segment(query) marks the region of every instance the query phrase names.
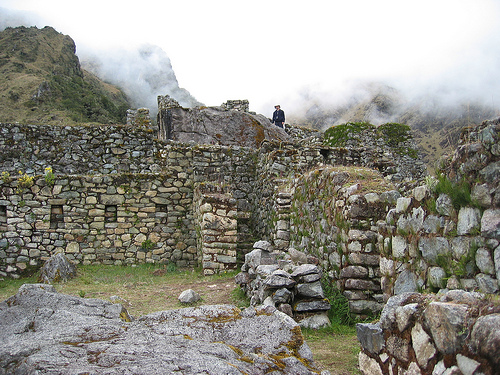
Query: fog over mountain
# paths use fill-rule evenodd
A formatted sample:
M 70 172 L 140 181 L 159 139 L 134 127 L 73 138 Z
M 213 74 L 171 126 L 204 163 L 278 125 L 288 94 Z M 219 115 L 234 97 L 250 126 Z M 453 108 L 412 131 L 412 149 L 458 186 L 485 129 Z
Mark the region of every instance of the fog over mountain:
M 96 51 L 88 50 L 82 53 L 81 63 L 83 68 L 90 71 L 106 81 L 122 88 L 135 106 L 150 108 L 153 115 L 157 112 L 157 96 L 167 94 L 173 97 L 184 107 L 193 107 L 201 104 L 185 89 L 180 88 L 169 58 L 163 50 L 157 46 L 144 44 L 133 50 L 117 49 L 102 51 Z

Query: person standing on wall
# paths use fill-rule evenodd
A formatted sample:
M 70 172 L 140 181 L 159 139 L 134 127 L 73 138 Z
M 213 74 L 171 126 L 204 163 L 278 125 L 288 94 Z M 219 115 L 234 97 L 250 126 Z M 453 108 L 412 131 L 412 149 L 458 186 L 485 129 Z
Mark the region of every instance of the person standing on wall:
M 280 109 L 280 105 L 276 105 L 275 108 L 275 110 L 273 114 L 272 123 L 279 127 L 284 128 L 285 116 L 284 111 Z

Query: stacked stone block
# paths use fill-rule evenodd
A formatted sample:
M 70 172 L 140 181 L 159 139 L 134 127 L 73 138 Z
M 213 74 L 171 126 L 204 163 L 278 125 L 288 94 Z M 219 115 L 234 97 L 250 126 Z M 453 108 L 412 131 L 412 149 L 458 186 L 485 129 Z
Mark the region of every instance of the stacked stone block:
M 127 114 L 126 124 L 130 126 L 149 128 L 152 126 L 149 109 L 147 108 L 140 108 L 135 110 L 131 109 L 127 110 L 126 116 Z
M 247 100 L 229 100 L 227 101 L 221 105 L 222 108 L 226 110 L 236 110 L 245 112 L 249 112 L 249 101 Z
M 259 241 L 254 244 L 254 250 L 245 255 L 245 262 L 241 268 L 242 272 L 236 276 L 236 283 L 240 285 L 250 299 L 250 303 L 254 306 L 262 304 L 275 306 L 281 311 L 293 317 L 301 326 L 318 328 L 330 324 L 326 313 L 330 308 L 330 303 L 325 297 L 321 283 L 322 272 L 320 267 L 314 264 L 297 262 L 298 259 L 285 252 L 274 250 L 271 244 L 266 241 Z M 302 253 L 302 260 L 307 261 L 308 257 Z M 291 253 L 295 255 L 300 252 L 291 249 Z
M 196 221 L 197 230 L 199 234 L 198 244 L 201 252 L 202 264 L 204 275 L 210 275 L 237 268 L 237 209 L 236 200 L 229 194 L 225 194 L 221 192 L 211 192 L 207 185 L 200 185 L 196 190 L 195 195 L 197 216 Z

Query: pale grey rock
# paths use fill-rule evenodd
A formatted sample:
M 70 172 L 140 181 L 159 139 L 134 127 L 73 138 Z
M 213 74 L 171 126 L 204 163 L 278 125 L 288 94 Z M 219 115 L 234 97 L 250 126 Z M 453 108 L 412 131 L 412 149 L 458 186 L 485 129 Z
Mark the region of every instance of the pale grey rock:
M 394 295 L 398 295 L 406 293 L 416 292 L 418 290 L 417 286 L 417 277 L 412 271 L 408 270 L 403 270 L 398 276 L 394 284 Z
M 409 303 L 418 303 L 423 300 L 422 294 L 417 293 L 402 293 L 402 294 L 390 297 L 386 304 L 384 306 L 379 321 L 380 325 L 383 330 L 391 330 L 396 328 L 396 317 L 395 319 L 396 309 L 400 306 L 405 305 Z
M 379 313 L 383 308 L 383 304 L 375 301 L 367 300 L 355 300 L 349 301 L 349 307 L 351 312 L 355 314 L 368 315 L 375 315 Z
M 392 253 L 393 257 L 397 259 L 405 257 L 407 254 L 407 249 L 408 245 L 405 238 L 401 236 L 397 235 L 399 236 L 393 236 L 392 239 Z
M 40 274 L 38 281 L 40 282 L 49 284 L 55 282 L 66 281 L 76 276 L 76 266 L 70 262 L 68 258 L 61 252 L 58 252 L 46 261 L 41 269 Z
M 478 208 L 466 207 L 462 207 L 459 212 L 458 216 L 457 229 L 457 233 L 459 236 L 463 235 L 472 234 L 478 232 L 480 228 L 481 220 L 481 213 Z
M 411 362 L 407 370 L 405 370 L 403 374 L 406 375 L 422 375 L 422 373 L 419 367 L 415 362 Z
M 192 289 L 188 289 L 186 290 L 185 290 L 180 294 L 178 298 L 179 302 L 187 304 L 198 302 L 201 298 L 199 294 L 195 291 Z
M 447 239 L 443 237 L 421 237 L 418 242 L 418 246 L 423 258 L 431 265 L 437 265 L 436 261 L 439 256 L 447 256 L 450 252 L 450 247 Z
M 487 209 L 483 214 L 481 221 L 481 235 L 485 237 L 490 238 L 500 239 L 500 209 Z
M 478 318 L 472 330 L 471 337 L 471 346 L 474 352 L 489 359 L 496 367 L 500 366 L 500 316 L 499 312 L 494 314 L 487 315 Z
M 463 375 L 473 375 L 477 369 L 480 365 L 480 363 L 476 361 L 461 354 L 457 354 L 456 356 L 457 364 L 459 368 Z
M 418 364 L 422 367 L 425 368 L 430 360 L 433 358 L 436 353 L 436 350 L 428 334 L 424 330 L 420 323 L 416 323 L 411 332 L 412 342 Z
M 316 281 L 317 282 L 311 283 L 297 284 L 296 287 L 297 294 L 300 296 L 308 298 L 319 298 L 321 299 L 325 298 L 322 286 L 320 282 Z
M 331 323 L 328 317 L 327 313 L 323 312 L 322 313 L 318 313 L 300 320 L 298 323 L 302 328 L 317 329 L 327 327 L 331 325 Z
M 413 197 L 419 202 L 420 202 L 427 197 L 430 193 L 429 189 L 426 185 L 422 185 L 422 186 L 415 187 L 413 190 Z
M 440 267 L 430 267 L 428 270 L 427 279 L 428 285 L 435 288 L 445 288 L 446 286 L 446 281 L 445 279 L 447 275 L 444 269 Z
M 500 161 L 497 161 L 489 164 L 481 170 L 480 169 L 479 173 L 484 180 L 488 183 L 493 184 L 497 184 L 500 179 Z
M 364 278 L 368 277 L 368 270 L 366 267 L 360 266 L 347 266 L 341 270 L 340 275 L 341 278 Z
M 321 272 L 320 268 L 318 266 L 311 264 L 302 264 L 304 265 L 300 265 L 293 268 L 293 273 L 292 271 L 291 277 L 295 278 L 297 277 L 304 276 L 310 274 L 320 274 Z
M 482 273 L 480 273 L 476 275 L 475 279 L 479 288 L 480 292 L 492 294 L 497 292 L 499 288 L 498 281 L 490 276 Z
M 299 251 L 294 248 L 289 248 L 288 250 L 288 254 L 289 254 L 291 258 L 293 263 L 298 264 L 306 264 L 308 263 L 308 259 L 306 254 L 303 252 Z
M 296 283 L 296 281 L 292 279 L 290 275 L 284 271 L 280 270 L 277 270 L 270 275 L 264 280 L 264 284 L 266 288 L 274 288 L 278 289 L 283 288 L 289 288 L 293 287 Z
M 500 287 L 500 246 L 498 246 L 494 251 L 494 260 L 496 276 L 498 282 Z
M 383 375 L 382 369 L 376 360 L 370 357 L 362 352 L 360 352 L 358 358 L 359 368 L 363 374 L 378 375 Z
M 179 107 L 169 109 L 172 123 L 176 125 L 172 127 L 168 138 L 178 142 L 186 143 L 191 141 L 200 144 L 217 144 L 256 148 L 260 147 L 263 140 L 289 141 L 290 137 L 283 129 L 271 124 L 268 118 L 260 114 L 253 114 L 245 111 L 235 110 L 226 110 L 222 107 L 206 107 L 184 108 Z
M 475 202 L 476 202 L 482 207 L 487 208 L 491 207 L 492 203 L 492 197 L 490 193 L 490 189 L 487 184 L 480 184 L 482 185 L 477 185 L 473 186 L 471 193 L 471 199 Z
M 430 332 L 437 348 L 442 354 L 451 354 L 458 350 L 464 343 L 467 335 L 468 317 L 468 309 L 466 305 L 438 302 L 431 302 L 428 306 L 424 313 L 424 321 Z
M 365 193 L 365 198 L 368 204 L 374 204 L 380 202 L 380 196 L 376 193 L 367 193 L 366 195 Z
M 463 375 L 458 367 L 459 366 L 451 366 L 451 367 L 446 369 L 443 373 L 443 375 Z
M 362 348 L 370 353 L 374 354 L 378 354 L 384 348 L 385 344 L 384 335 L 379 323 L 356 323 L 357 338 Z
M 288 303 L 292 300 L 293 296 L 293 294 L 289 289 L 285 288 L 281 288 L 276 291 L 273 295 L 273 299 L 276 304 L 279 304 Z
M 396 213 L 402 213 L 406 212 L 408 208 L 412 202 L 412 198 L 402 197 L 400 198 L 398 198 L 396 202 Z
M 257 266 L 256 271 L 255 269 L 256 274 L 262 277 L 263 278 L 265 278 L 270 275 L 274 272 L 279 269 L 279 266 L 276 264 L 272 264 L 274 265 L 261 265 Z
M 462 288 L 466 290 L 467 291 L 472 291 L 477 289 L 478 288 L 478 284 L 476 280 L 474 279 L 461 279 L 460 281 Z
M 470 249 L 471 245 L 471 238 L 469 237 L 464 236 L 460 236 L 458 237 L 454 237 L 450 239 L 451 250 L 453 255 L 454 259 L 459 260 L 465 255 L 467 255 Z
M 411 216 L 409 218 L 409 225 L 411 233 L 418 233 L 423 227 L 423 225 L 425 217 L 425 211 L 421 208 L 423 207 L 417 207 L 419 208 L 414 208 L 413 207 Z
M 261 241 L 254 242 L 253 249 L 258 249 L 270 252 L 272 251 L 272 246 L 270 242 L 261 240 Z
M 264 299 L 263 304 L 265 306 L 270 306 L 275 307 L 275 303 L 272 297 L 273 296 L 268 296 L 268 297 Z
M 398 306 L 395 311 L 395 316 L 398 328 L 400 332 L 404 331 L 410 324 L 413 320 L 415 315 L 418 310 L 418 303 L 413 303 L 402 306 Z
M 382 275 L 386 275 L 389 276 L 393 275 L 395 271 L 394 266 L 394 261 L 391 259 L 383 257 L 381 257 L 380 260 L 380 272 Z
M 256 268 L 261 265 L 272 265 L 276 263 L 276 258 L 274 254 L 268 252 L 261 249 L 254 249 L 249 253 L 245 254 L 245 263 L 250 271 L 251 269 L 255 273 Z
M 438 216 L 432 215 L 430 215 L 425 218 L 423 225 L 423 230 L 427 233 L 438 233 L 442 226 L 441 220 Z
M 312 374 L 317 373 L 310 350 L 302 338 L 299 326 L 288 316 L 272 307 L 249 308 L 242 311 L 231 305 L 205 306 L 158 312 L 144 316 L 132 321 L 121 305 L 95 299 L 85 299 L 58 294 L 52 286 L 43 284 L 22 286 L 16 295 L 0 304 L 0 374 L 33 374 L 38 373 L 63 374 L 92 373 L 154 375 L 175 373 L 190 374 L 253 374 L 270 372 L 279 365 L 283 374 Z M 241 360 L 250 357 L 252 361 Z
M 433 370 L 432 375 L 441 375 L 445 372 L 446 368 L 445 363 L 444 365 L 444 360 L 441 360 L 435 365 Z
M 495 274 L 495 266 L 493 260 L 489 251 L 487 248 L 482 247 L 478 249 L 477 250 L 475 256 L 476 264 L 480 271 L 486 274 Z
M 436 210 L 440 215 L 447 216 L 452 216 L 455 214 L 455 210 L 451 199 L 448 195 L 444 194 L 440 194 L 436 201 Z
M 476 292 L 470 292 L 463 290 L 450 290 L 445 293 L 440 299 L 441 302 L 454 302 L 460 304 L 477 305 L 480 300 L 484 298 L 484 294 Z

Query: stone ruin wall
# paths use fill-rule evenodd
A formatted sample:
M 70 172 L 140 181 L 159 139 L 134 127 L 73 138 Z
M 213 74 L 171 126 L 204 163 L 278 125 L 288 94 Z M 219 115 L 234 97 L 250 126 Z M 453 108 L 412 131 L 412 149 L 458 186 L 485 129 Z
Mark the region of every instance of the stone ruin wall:
M 173 262 L 180 266 L 202 264 L 203 255 L 200 246 L 201 222 L 198 208 L 205 202 L 218 200 L 222 206 L 234 201 L 237 221 L 237 255 L 248 252 L 253 242 L 260 239 L 269 240 L 278 248 L 285 249 L 290 245 L 317 256 L 325 270 L 349 299 L 353 313 L 362 316 L 377 312 L 390 295 L 409 290 L 450 286 L 496 291 L 498 287 L 498 238 L 487 235 L 486 225 L 499 217 L 496 200 L 490 193 L 490 205 L 481 210 L 468 208 L 451 215 L 427 212 L 425 205 L 431 194 L 423 187 L 417 187 L 404 196 L 394 191 L 381 194 L 359 194 L 343 186 L 341 178 L 329 168 L 340 160 L 349 165 L 362 165 L 368 159 L 356 149 L 323 147 L 315 134 L 306 134 L 301 145 L 266 142 L 259 150 L 211 145 L 190 145 L 160 142 L 151 129 L 120 126 L 86 127 L 50 127 L 3 124 L 1 144 L 10 154 L 2 156 L 2 171 L 11 171 L 12 182 L 1 180 L 0 221 L 2 231 L 0 241 L 1 272 L 16 275 L 29 266 L 38 266 L 56 250 L 64 250 L 77 262 L 120 264 L 138 262 Z M 471 272 L 460 277 L 449 277 L 453 269 L 445 269 L 436 263 L 437 255 L 459 262 L 472 257 L 475 263 Z M 300 218 L 293 207 L 298 203 L 301 185 L 322 182 L 320 195 L 310 196 Z M 34 186 L 21 193 L 17 192 L 17 170 L 37 175 Z M 51 206 L 62 207 L 64 224 L 51 228 Z M 51 166 L 57 176 L 53 186 L 47 186 L 42 174 L 46 166 Z M 117 206 L 116 223 L 109 223 L 109 216 L 113 205 Z M 457 232 L 452 228 L 462 228 L 459 221 L 476 223 Z M 208 273 L 233 266 L 221 263 Z M 226 214 L 234 220 L 234 210 L 227 209 Z M 474 191 L 483 191 L 486 187 L 481 184 Z M 494 178 L 485 171 L 486 180 Z M 235 243 L 230 234 L 227 243 Z M 169 221 L 166 229 L 161 221 Z

